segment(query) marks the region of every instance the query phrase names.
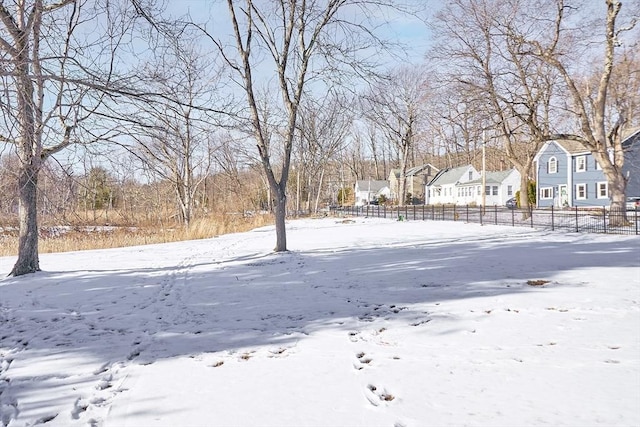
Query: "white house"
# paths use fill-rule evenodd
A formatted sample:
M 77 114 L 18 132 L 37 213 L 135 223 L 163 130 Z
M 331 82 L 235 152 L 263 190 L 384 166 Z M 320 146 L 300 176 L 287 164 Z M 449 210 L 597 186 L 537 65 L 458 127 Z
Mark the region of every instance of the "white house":
M 520 184 L 521 174 L 515 169 L 501 171 L 487 171 L 485 177 L 485 206 L 504 206 L 507 200 L 515 196 L 516 191 L 520 190 Z M 477 190 L 476 192 L 477 196 L 473 202 L 478 205 L 482 205 L 482 195 L 481 190 L 482 182 L 482 178 L 466 184 L 476 186 Z
M 425 195 L 425 204 L 459 204 L 463 205 L 471 202 L 475 194 L 471 194 L 477 189 L 466 188 L 464 193 L 459 193 L 458 188 L 462 186 L 464 187 L 466 183 L 476 180 L 480 178 L 480 174 L 472 165 L 468 165 L 451 169 L 449 168 L 441 170 L 426 186 Z
M 385 180 L 357 180 L 355 186 L 355 206 L 361 206 L 366 205 L 378 200 L 378 198 L 382 195 L 389 199 L 391 194 L 389 181 Z
M 462 167 L 446 170 L 437 175 L 427 186 L 426 193 L 428 197 L 427 204 L 483 205 L 482 174 L 470 165 Z M 514 169 L 503 171 L 489 171 L 485 172 L 484 205 L 489 206 L 498 205 L 503 207 L 507 200 L 515 196 L 515 192 L 520 189 L 520 173 Z

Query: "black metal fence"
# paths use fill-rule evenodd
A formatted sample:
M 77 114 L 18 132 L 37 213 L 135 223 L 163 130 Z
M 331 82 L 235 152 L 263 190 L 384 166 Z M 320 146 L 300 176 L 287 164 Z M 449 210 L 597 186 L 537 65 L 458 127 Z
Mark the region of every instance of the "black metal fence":
M 473 223 L 529 227 L 533 228 L 579 232 L 640 235 L 640 210 L 614 211 L 606 207 L 589 209 L 581 208 L 560 209 L 556 208 L 525 210 L 494 206 L 484 208 L 475 206 L 415 205 L 409 205 L 401 207 L 393 207 L 373 205 L 356 207 L 354 206 L 336 207 L 331 208 L 332 214 L 370 217 L 389 218 L 400 220 L 425 220 L 458 221 Z

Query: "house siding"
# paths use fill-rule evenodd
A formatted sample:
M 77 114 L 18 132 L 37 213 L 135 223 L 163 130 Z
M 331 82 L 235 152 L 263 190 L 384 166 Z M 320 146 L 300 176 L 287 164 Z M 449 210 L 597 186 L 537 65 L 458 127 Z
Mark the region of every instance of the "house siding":
M 444 176 L 435 178 L 434 182 L 427 186 L 425 193 L 427 196 L 425 199 L 426 204 L 465 204 L 465 199 L 458 196 L 458 186 L 478 178 L 479 174 L 471 165 L 463 167 L 457 168 L 445 172 Z M 468 176 L 471 172 L 471 177 Z
M 481 181 L 482 175 L 470 165 L 469 166 L 452 169 L 437 177 L 427 185 L 427 199 L 426 203 L 431 205 L 446 204 L 467 205 L 471 204 L 482 205 L 484 189 Z M 508 199 L 514 196 L 520 185 L 520 174 L 515 170 L 499 172 L 487 172 L 486 186 L 491 190 L 486 197 L 486 206 L 504 205 Z M 511 185 L 512 195 L 506 194 Z
M 584 207 L 607 206 L 611 203 L 608 193 L 607 180 L 602 170 L 597 168 L 597 162 L 591 153 L 586 151 L 579 152 L 575 150 L 571 153 L 564 149 L 557 142 L 553 141 L 544 146 L 536 157 L 537 165 L 537 206 L 541 208 L 556 207 Z M 553 157 L 557 158 L 557 173 L 549 173 L 548 168 L 549 160 Z M 600 195 L 600 184 L 607 187 L 606 195 Z M 584 164 L 584 168 L 579 170 L 578 164 Z M 566 194 L 563 196 L 563 188 L 566 188 Z
M 640 130 L 638 130 L 626 140 L 625 148 L 625 162 L 623 168 L 623 172 L 628 178 L 626 193 L 626 197 L 640 197 Z
M 388 181 L 376 180 L 364 180 L 356 182 L 354 191 L 355 195 L 355 206 L 361 206 L 366 205 L 377 199 L 379 196 L 383 195 L 388 198 L 390 194 L 389 184 Z
M 590 153 L 583 155 L 576 155 L 571 158 L 571 164 L 572 166 L 571 173 L 573 177 L 572 200 L 571 206 L 577 207 L 600 206 L 607 206 L 611 203 L 609 197 L 599 198 L 597 192 L 597 183 L 602 182 L 606 182 L 603 172 L 596 169 L 596 160 Z M 577 171 L 578 158 L 584 157 L 586 161 L 586 171 Z M 580 187 L 586 190 L 583 198 L 581 195 Z
M 567 202 L 571 202 L 573 189 L 571 183 L 571 177 L 569 165 L 571 164 L 571 157 L 564 149 L 554 142 L 549 142 L 542 150 L 538 156 L 537 167 L 537 202 L 538 207 L 542 207 L 561 206 L 560 195 L 560 185 L 567 185 Z M 549 161 L 553 156 L 557 161 L 555 174 L 548 171 Z

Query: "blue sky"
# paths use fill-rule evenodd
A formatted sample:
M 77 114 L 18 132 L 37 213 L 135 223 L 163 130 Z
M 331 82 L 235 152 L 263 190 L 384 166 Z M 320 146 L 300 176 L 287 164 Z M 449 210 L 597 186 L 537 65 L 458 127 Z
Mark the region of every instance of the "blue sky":
M 434 12 L 441 5 L 437 3 L 428 3 L 423 0 L 410 0 L 412 10 L 418 10 L 417 16 L 413 16 L 389 9 L 377 13 L 374 19 L 379 23 L 380 27 L 376 32 L 380 37 L 403 44 L 407 49 L 408 63 L 421 63 L 432 40 L 430 31 L 422 19 Z M 228 33 L 232 30 L 229 25 L 229 14 L 226 1 L 220 0 L 167 0 L 167 12 L 174 15 L 189 14 L 194 21 L 206 22 L 208 28 L 213 34 Z

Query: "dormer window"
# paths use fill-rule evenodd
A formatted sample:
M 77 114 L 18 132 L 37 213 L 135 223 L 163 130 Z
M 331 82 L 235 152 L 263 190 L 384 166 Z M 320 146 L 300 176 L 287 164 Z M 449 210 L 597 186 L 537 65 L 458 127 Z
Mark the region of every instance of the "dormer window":
M 586 156 L 582 155 L 576 157 L 576 172 L 582 172 L 586 171 Z
M 555 157 L 551 157 L 548 161 L 547 168 L 548 166 L 548 173 L 551 174 L 557 173 L 557 160 Z

